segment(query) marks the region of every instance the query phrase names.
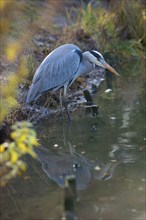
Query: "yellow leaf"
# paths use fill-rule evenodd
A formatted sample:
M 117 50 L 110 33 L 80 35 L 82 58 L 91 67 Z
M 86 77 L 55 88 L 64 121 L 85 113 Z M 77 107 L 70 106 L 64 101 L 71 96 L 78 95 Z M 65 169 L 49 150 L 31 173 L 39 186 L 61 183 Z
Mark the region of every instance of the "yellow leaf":
M 4 0 L 0 0 L 0 9 L 3 10 L 4 9 L 6 5 L 6 1 Z
M 39 144 L 35 138 L 32 138 L 31 140 L 31 144 L 35 146 L 38 146 Z
M 16 163 L 17 159 L 18 161 L 19 156 L 17 152 L 15 151 L 11 151 L 11 156 L 10 160 L 12 163 Z
M 9 43 L 6 48 L 6 54 L 9 61 L 14 61 L 16 58 L 20 50 L 20 43 L 18 42 L 12 42 L 14 43 Z
M 15 140 L 17 136 L 17 133 L 16 132 L 12 132 L 10 135 L 13 140 Z
M 17 165 L 19 168 L 19 170 L 20 168 L 22 172 L 25 172 L 26 170 L 26 164 L 21 160 L 20 159 L 17 163 Z
M 19 138 L 18 142 L 22 142 L 26 141 L 27 136 L 24 134 L 22 134 Z
M 5 151 L 5 147 L 2 143 L 2 145 L 0 145 L 0 153 L 3 153 Z
M 29 129 L 27 128 L 22 128 L 21 130 L 23 134 L 27 135 L 28 133 L 29 135 Z
M 22 153 L 27 153 L 28 151 L 28 149 L 25 144 L 20 142 L 19 144 L 18 142 L 18 146 L 20 150 L 21 148 Z

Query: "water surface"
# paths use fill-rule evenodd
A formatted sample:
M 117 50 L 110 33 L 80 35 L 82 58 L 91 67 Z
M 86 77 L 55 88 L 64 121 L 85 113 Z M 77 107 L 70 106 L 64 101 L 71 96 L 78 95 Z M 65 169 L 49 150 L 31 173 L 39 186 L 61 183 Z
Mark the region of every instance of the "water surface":
M 145 208 L 146 204 L 145 191 L 145 185 L 146 181 L 145 172 L 145 142 L 146 138 L 144 130 L 146 126 L 145 113 L 145 82 L 144 63 L 135 60 L 128 65 L 120 69 L 121 77 L 118 79 L 113 79 L 113 93 L 105 94 L 106 85 L 104 81 L 101 87 L 101 90 L 93 97 L 94 103 L 99 105 L 99 116 L 93 116 L 82 104 L 76 111 L 71 114 L 72 119 L 70 125 L 66 119 L 62 122 L 61 117 L 57 118 L 45 119 L 36 125 L 36 127 L 40 141 L 42 147 L 36 151 L 38 155 L 38 161 L 31 158 L 27 158 L 28 166 L 28 170 L 24 177 L 15 179 L 6 188 L 2 189 L 1 196 L 1 219 L 20 219 L 24 220 L 35 219 L 58 219 L 62 212 L 64 199 L 64 179 L 66 175 L 71 174 L 76 175 L 78 199 L 75 205 L 75 210 L 79 219 L 92 220 L 96 219 L 105 220 L 145 220 Z

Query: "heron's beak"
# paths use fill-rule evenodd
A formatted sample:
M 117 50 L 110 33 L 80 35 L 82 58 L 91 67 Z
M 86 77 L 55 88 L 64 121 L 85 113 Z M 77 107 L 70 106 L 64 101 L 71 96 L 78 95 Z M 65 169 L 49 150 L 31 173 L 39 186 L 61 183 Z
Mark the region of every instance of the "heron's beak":
M 112 68 L 109 64 L 105 63 L 103 64 L 102 64 L 104 68 L 109 70 L 111 72 L 118 76 L 120 76 L 116 70 Z

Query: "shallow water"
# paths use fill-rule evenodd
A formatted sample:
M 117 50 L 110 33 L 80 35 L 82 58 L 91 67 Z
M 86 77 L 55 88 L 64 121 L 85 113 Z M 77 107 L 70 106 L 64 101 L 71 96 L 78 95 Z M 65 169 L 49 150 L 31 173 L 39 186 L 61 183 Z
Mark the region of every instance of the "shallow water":
M 63 123 L 61 117 L 42 120 L 36 127 L 42 148 L 37 150 L 38 160 L 34 160 L 31 158 L 27 158 L 28 166 L 28 170 L 24 177 L 15 179 L 5 188 L 1 190 L 1 219 L 20 219 L 24 220 L 35 219 L 58 219 L 62 212 L 64 200 L 64 177 L 69 174 L 76 174 L 76 180 L 78 200 L 75 204 L 75 211 L 79 219 L 96 220 L 98 219 L 103 220 L 145 220 L 145 208 L 146 204 L 145 191 L 146 178 L 145 173 L 145 155 L 146 147 L 144 142 L 146 138 L 144 130 L 146 126 L 145 113 L 145 79 L 144 64 L 134 60 L 131 64 L 124 67 L 119 71 L 122 76 L 119 79 L 113 80 L 113 93 L 105 94 L 106 85 L 104 81 L 101 87 L 101 90 L 93 97 L 94 103 L 99 105 L 99 116 L 93 116 L 89 110 L 82 105 L 75 111 L 71 115 L 71 120 L 70 126 L 65 118 Z

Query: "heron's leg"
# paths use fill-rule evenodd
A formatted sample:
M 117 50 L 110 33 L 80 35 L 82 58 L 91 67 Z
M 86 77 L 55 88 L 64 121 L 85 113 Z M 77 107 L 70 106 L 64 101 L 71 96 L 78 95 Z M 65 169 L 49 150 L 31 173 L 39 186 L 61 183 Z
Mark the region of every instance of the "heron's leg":
M 61 110 L 62 114 L 62 121 L 63 119 L 63 107 L 62 102 L 63 104 L 62 97 L 62 89 L 60 89 L 60 93 L 59 97 Z
M 67 85 L 64 85 L 64 97 L 66 97 L 67 89 Z
M 64 98 L 63 99 L 63 104 L 65 108 L 68 118 L 68 119 L 70 123 L 70 115 L 68 109 L 67 104 Z
M 64 91 L 63 104 L 65 108 L 68 118 L 68 119 L 70 123 L 70 117 L 67 105 L 65 98 L 66 100 L 66 95 L 67 85 L 64 85 Z

